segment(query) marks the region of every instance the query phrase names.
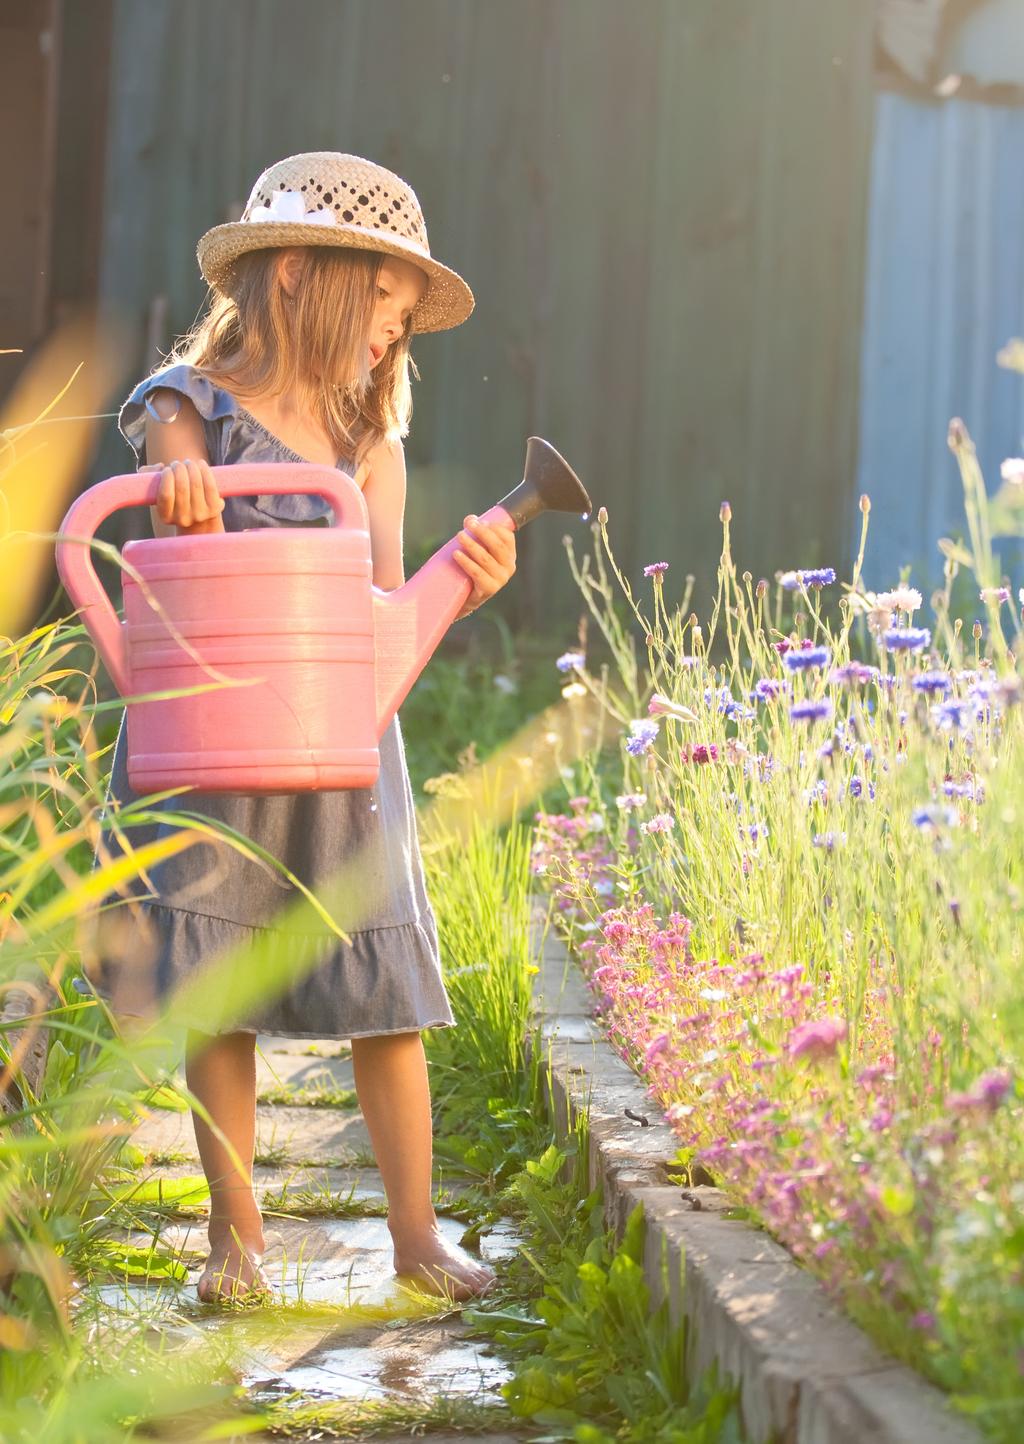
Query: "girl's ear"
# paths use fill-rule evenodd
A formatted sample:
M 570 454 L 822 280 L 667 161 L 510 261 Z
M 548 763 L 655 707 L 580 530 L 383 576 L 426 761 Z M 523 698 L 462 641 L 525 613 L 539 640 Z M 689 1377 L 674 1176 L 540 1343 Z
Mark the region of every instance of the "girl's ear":
M 305 259 L 303 254 L 300 250 L 293 248 L 283 248 L 278 256 L 276 270 L 278 280 L 289 296 L 294 296 L 296 287 L 302 274 Z

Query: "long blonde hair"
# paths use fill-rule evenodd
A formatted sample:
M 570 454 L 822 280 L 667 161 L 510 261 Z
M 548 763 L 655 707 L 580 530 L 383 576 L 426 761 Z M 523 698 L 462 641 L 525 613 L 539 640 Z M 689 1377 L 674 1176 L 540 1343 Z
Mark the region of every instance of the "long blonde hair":
M 161 364 L 186 362 L 241 399 L 291 390 L 328 435 L 337 452 L 357 468 L 373 445 L 406 437 L 412 412 L 410 373 L 420 379 L 409 349 L 413 327 L 409 317 L 402 336 L 392 343 L 371 372 L 367 359 L 379 273 L 386 258 L 383 253 L 346 247 L 316 246 L 299 248 L 304 254 L 304 264 L 292 297 L 279 282 L 277 272 L 278 247 L 245 252 L 234 262 L 230 294 L 215 287 L 206 313 Z M 324 377 L 353 377 L 347 384 L 325 383 Z

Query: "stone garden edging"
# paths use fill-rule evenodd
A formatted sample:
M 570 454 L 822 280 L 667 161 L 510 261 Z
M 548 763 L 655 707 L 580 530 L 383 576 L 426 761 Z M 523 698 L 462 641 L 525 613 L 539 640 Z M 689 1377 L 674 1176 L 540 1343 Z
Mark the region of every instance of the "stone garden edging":
M 634 1071 L 612 1050 L 591 1018 L 592 998 L 580 970 L 552 928 L 543 943 L 545 908 L 537 907 L 532 917 L 533 958 L 539 970 L 534 977 L 532 1016 L 545 1052 L 546 1093 L 559 1140 L 564 1142 L 578 1113 L 589 1113 L 591 1188 L 602 1180 L 606 1221 L 620 1237 L 631 1210 L 642 1201 L 647 1224 L 644 1264 L 654 1306 L 664 1298 L 662 1260 L 666 1260 L 671 1316 L 677 1323 L 685 1311 L 695 1330 L 693 1368 L 698 1373 L 713 1361 L 740 1382 L 744 1425 L 753 1444 L 980 1444 L 981 1435 L 949 1409 L 942 1392 L 879 1349 L 830 1302 L 819 1283 L 763 1231 L 724 1215 L 728 1204 L 720 1190 L 699 1185 L 685 1191 L 669 1183 L 666 1164 L 678 1149 L 674 1134 Z

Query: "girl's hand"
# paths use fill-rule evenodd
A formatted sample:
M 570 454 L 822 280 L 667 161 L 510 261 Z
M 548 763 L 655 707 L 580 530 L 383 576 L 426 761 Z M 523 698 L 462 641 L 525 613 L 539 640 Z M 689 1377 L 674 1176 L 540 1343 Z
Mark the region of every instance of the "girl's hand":
M 456 537 L 465 550 L 455 550 L 452 555 L 473 582 L 473 590 L 458 616 L 465 616 L 491 597 L 507 583 L 515 571 L 516 549 L 515 534 L 512 528 L 484 522 L 472 514 L 465 518 L 466 528 Z
M 188 460 L 143 466 L 140 470 L 161 472 L 155 505 L 160 520 L 166 524 L 176 526 L 181 534 L 189 535 L 225 531 L 222 516 L 225 501 L 220 496 L 208 462 L 204 460 Z

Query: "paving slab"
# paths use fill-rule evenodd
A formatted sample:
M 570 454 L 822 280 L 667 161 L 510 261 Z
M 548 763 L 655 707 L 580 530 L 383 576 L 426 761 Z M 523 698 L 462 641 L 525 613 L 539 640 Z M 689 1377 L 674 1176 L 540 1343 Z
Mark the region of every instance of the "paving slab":
M 372 1153 L 370 1137 L 362 1116 L 358 1111 L 329 1108 L 294 1107 L 268 1104 L 259 1106 L 257 1114 L 257 1158 L 272 1155 L 275 1163 L 343 1164 L 354 1156 Z M 147 1155 L 178 1155 L 199 1162 L 190 1113 L 151 1108 L 131 1139 Z
M 321 1057 L 291 1050 L 277 1050 L 256 1054 L 257 1094 L 272 1088 L 284 1086 L 292 1090 L 301 1089 L 314 1090 L 326 1088 L 354 1090 L 355 1084 L 351 1055 L 336 1057 Z

